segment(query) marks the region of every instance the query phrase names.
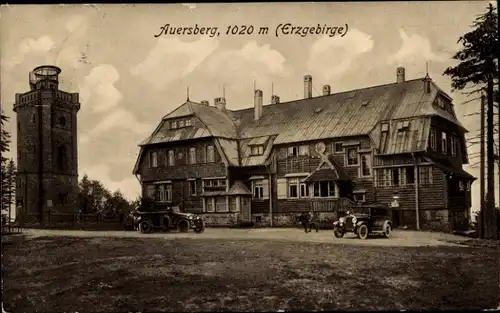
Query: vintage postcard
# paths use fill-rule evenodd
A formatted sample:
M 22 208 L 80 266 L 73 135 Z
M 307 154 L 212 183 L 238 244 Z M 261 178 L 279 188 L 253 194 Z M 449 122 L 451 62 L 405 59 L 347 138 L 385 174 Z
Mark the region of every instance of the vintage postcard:
M 2 268 L 2 307 L 5 312 L 277 311 L 494 309 L 500 306 L 498 249 L 500 221 L 499 43 L 497 2 L 493 1 L 383 2 L 10 5 L 0 6 L 0 32 Z

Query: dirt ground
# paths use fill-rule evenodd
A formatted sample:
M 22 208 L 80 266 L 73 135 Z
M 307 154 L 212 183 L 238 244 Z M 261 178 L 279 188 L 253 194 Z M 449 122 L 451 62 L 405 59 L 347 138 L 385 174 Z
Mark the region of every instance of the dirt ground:
M 461 245 L 468 242 L 466 238 L 445 234 L 396 231 L 391 239 L 374 238 L 362 241 L 354 237 L 335 240 L 330 230 L 306 234 L 297 229 L 208 229 L 204 234 L 157 233 L 145 235 L 134 232 L 92 232 L 36 230 L 23 237 L 18 236 L 2 242 L 3 303 L 6 312 L 132 312 L 157 311 L 182 312 L 209 311 L 374 310 L 418 310 L 423 309 L 478 310 L 498 307 L 500 290 L 499 286 L 498 247 L 472 247 Z
M 423 232 L 396 230 L 392 232 L 392 237 L 388 239 L 380 237 L 371 237 L 366 240 L 360 240 L 353 234 L 348 234 L 344 237 L 340 239 L 334 238 L 332 230 L 322 230 L 305 234 L 303 230 L 292 228 L 268 228 L 240 229 L 218 228 L 207 228 L 203 234 L 171 232 L 167 233 L 161 232 L 146 234 L 142 234 L 136 231 L 105 231 L 55 230 L 33 229 L 25 230 L 25 234 L 36 237 L 43 236 L 97 237 L 144 238 L 153 238 L 176 239 L 184 238 L 195 239 L 259 239 L 293 241 L 358 245 L 408 247 L 431 246 L 454 246 L 466 241 L 467 238 L 451 234 L 435 232 Z

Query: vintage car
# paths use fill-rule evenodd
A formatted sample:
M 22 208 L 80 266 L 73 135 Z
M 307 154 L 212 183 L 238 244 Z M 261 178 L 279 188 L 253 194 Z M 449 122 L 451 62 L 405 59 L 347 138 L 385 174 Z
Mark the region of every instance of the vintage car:
M 334 222 L 334 236 L 337 238 L 342 238 L 346 232 L 352 232 L 357 235 L 361 239 L 366 239 L 369 235 L 374 234 L 382 235 L 389 239 L 392 231 L 392 222 L 388 209 L 384 207 L 374 206 L 367 206 L 365 207 L 359 207 L 347 212 L 347 215 L 339 218 L 339 220 Z
M 202 233 L 205 229 L 205 224 L 201 216 L 190 213 L 181 213 L 178 207 L 170 207 L 162 211 L 141 211 L 141 208 L 137 208 L 132 214 L 134 217 L 134 229 L 138 229 L 142 233 L 149 233 L 156 229 L 166 231 L 173 229 L 177 229 L 182 232 L 186 232 L 192 229 L 197 233 Z

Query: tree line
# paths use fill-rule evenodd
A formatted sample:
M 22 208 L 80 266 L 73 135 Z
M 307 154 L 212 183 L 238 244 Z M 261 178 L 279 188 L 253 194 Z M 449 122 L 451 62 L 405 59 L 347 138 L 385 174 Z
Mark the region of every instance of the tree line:
M 79 214 L 99 214 L 106 217 L 115 217 L 122 214 L 126 215 L 141 203 L 140 197 L 132 201 L 127 200 L 119 189 L 113 192 L 109 190 L 98 180 L 92 180 L 85 174 L 78 183 L 79 190 L 78 196 L 79 204 Z M 0 194 L 2 222 L 9 221 L 16 216 L 12 216 L 12 209 L 15 204 L 16 176 L 17 170 L 16 165 L 13 159 L 4 157 L 6 152 L 10 152 L 11 134 L 5 130 L 5 126 L 9 119 L 2 109 L 1 114 L 0 136 L 1 168 L 1 183 Z
M 479 181 L 480 185 L 480 211 L 478 223 L 478 231 L 480 238 L 499 239 L 499 223 L 500 213 L 495 204 L 495 181 L 494 174 L 496 160 L 500 169 L 500 129 L 499 125 L 500 117 L 499 94 L 500 96 L 499 73 L 500 47 L 499 28 L 500 22 L 497 9 L 491 3 L 486 7 L 486 12 L 476 17 L 471 26 L 472 30 L 460 37 L 457 43 L 463 47 L 452 57 L 459 63 L 455 66 L 448 67 L 443 74 L 449 76 L 452 80 L 452 90 L 459 90 L 473 99 L 468 100 L 465 104 L 480 103 L 478 113 L 481 117 L 481 123 L 479 131 L 479 136 L 475 136 L 475 141 L 471 140 L 470 145 L 481 144 L 480 152 L 471 158 L 480 157 L 480 168 L 481 172 Z M 494 121 L 494 110 L 496 106 L 498 114 L 497 124 Z M 494 139 L 495 127 L 498 139 Z M 500 191 L 500 172 L 498 186 Z

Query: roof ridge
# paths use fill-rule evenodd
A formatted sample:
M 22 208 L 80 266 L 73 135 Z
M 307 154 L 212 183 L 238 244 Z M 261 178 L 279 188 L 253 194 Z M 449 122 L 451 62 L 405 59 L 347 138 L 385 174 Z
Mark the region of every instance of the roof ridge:
M 354 89 L 349 90 L 335 93 L 333 93 L 326 95 L 320 95 L 315 97 L 298 99 L 282 102 L 274 104 L 270 103 L 265 104 L 262 106 L 278 106 L 284 104 L 288 104 L 292 102 L 297 102 L 304 101 L 326 97 L 329 97 L 354 92 L 363 90 L 367 90 L 375 88 L 386 87 L 392 85 L 399 85 L 411 82 L 420 81 L 418 80 L 422 80 L 426 77 L 420 77 L 422 78 L 417 78 L 409 80 L 405 80 L 404 82 L 400 83 L 395 82 L 386 84 L 376 85 Z M 253 109 L 253 107 L 250 107 L 246 108 L 233 110 L 231 109 L 226 109 L 232 112 L 241 112 L 247 110 Z

